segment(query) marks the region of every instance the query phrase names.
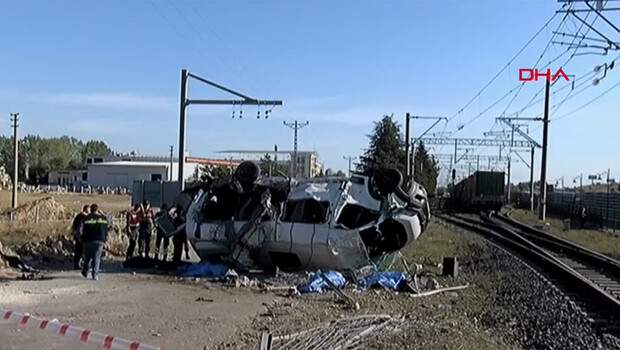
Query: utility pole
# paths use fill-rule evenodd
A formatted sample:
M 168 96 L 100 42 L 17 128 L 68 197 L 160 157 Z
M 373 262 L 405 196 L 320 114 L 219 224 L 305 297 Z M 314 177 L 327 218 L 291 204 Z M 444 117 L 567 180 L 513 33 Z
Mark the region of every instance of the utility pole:
M 12 200 L 12 207 L 14 210 L 17 206 L 17 189 L 19 180 L 18 177 L 18 144 L 19 140 L 18 139 L 19 113 L 10 113 L 13 130 L 13 141 L 14 145 L 13 149 L 14 153 L 13 166 L 13 177 Z
M 274 144 L 274 165 L 275 163 L 276 175 L 278 172 L 278 162 L 277 158 L 278 146 Z
M 170 165 L 169 177 L 168 181 L 172 181 L 173 173 L 173 152 L 174 146 L 172 145 L 169 146 L 170 152 L 170 161 L 169 159 Z
M 348 176 L 351 177 L 352 167 L 351 169 L 352 161 L 352 160 L 357 158 L 358 157 L 350 156 L 343 156 L 343 159 L 348 160 Z
M 606 222 L 605 227 L 608 228 L 609 226 L 609 211 L 610 191 L 610 168 L 608 168 L 607 173 L 607 186 L 606 205 Z
M 545 88 L 544 116 L 543 121 L 543 142 L 542 146 L 541 167 L 540 190 L 539 219 L 539 220 L 546 221 L 546 200 L 547 194 L 546 187 L 547 157 L 548 137 L 549 115 L 550 82 L 550 79 L 546 79 Z
M 297 164 L 298 142 L 298 130 L 308 125 L 309 124 L 308 120 L 302 123 L 296 120 L 288 123 L 284 121 L 283 124 L 288 127 L 294 130 L 294 146 L 293 153 L 292 168 L 291 166 L 292 172 L 291 177 L 297 177 Z
M 413 116 L 406 112 L 406 149 L 405 147 L 406 155 L 406 168 L 407 180 L 411 179 L 412 180 L 414 179 L 415 171 L 415 153 L 416 151 L 415 146 L 418 141 L 422 138 L 431 130 L 442 120 L 448 121 L 447 117 L 431 116 L 421 116 L 417 115 Z M 421 119 L 434 120 L 436 121 L 424 131 L 416 138 L 411 137 L 410 126 L 410 119 Z M 409 143 L 411 143 L 411 151 L 409 151 Z
M 405 165 L 405 173 L 407 181 L 410 178 L 411 174 L 411 167 L 410 144 L 410 113 L 406 113 L 405 120 L 405 154 L 406 158 Z

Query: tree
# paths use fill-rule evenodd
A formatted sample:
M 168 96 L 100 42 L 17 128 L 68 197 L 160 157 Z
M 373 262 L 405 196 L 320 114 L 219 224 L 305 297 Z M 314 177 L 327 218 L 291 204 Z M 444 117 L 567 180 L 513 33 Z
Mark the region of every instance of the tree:
M 90 156 L 103 156 L 108 155 L 112 152 L 105 142 L 97 140 L 89 140 L 84 145 L 81 150 L 81 156 L 82 164 L 86 164 L 86 159 Z
M 391 117 L 386 115 L 378 122 L 374 122 L 374 129 L 372 134 L 367 135 L 370 140 L 369 147 L 361 158 L 361 161 L 359 166 L 362 171 L 367 173 L 378 168 L 395 168 L 399 170 L 404 174 L 404 164 L 406 158 L 404 148 L 404 143 L 400 135 L 400 129 L 398 124 Z
M 90 155 L 105 155 L 111 152 L 108 146 L 102 141 L 92 140 L 85 143 L 78 139 L 67 136 L 47 138 L 43 138 L 37 135 L 27 135 L 19 141 L 19 169 L 18 169 L 20 180 L 32 184 L 46 183 L 48 173 L 54 170 L 77 169 L 83 169 L 86 165 L 86 157 Z M 0 137 L 0 162 L 4 165 L 7 170 L 12 176 L 13 152 L 13 141 L 11 137 Z
M 206 180 L 208 176 L 212 177 L 214 179 L 228 179 L 231 175 L 231 171 L 229 167 L 221 166 L 219 165 L 215 166 L 211 165 L 202 165 L 197 168 L 197 178 L 202 181 Z
M 420 142 L 415 149 L 414 162 L 414 180 L 420 184 L 430 193 L 435 192 L 437 185 L 437 180 L 440 171 L 438 163 L 435 158 L 429 155 L 425 147 L 424 143 Z
M 406 174 L 405 169 L 405 164 L 406 156 L 404 148 L 405 144 L 401 136 L 400 126 L 395 122 L 391 116 L 384 116 L 379 122 L 375 122 L 372 134 L 368 135 L 370 141 L 369 147 L 361 158 L 361 162 L 359 167 L 364 173 L 369 173 L 378 168 L 394 168 L 399 170 L 403 175 Z M 415 173 L 414 174 L 414 180 L 424 186 L 428 192 L 434 192 L 437 184 L 437 178 L 439 174 L 439 167 L 437 161 L 429 155 L 423 143 L 421 142 L 415 151 L 414 160 Z

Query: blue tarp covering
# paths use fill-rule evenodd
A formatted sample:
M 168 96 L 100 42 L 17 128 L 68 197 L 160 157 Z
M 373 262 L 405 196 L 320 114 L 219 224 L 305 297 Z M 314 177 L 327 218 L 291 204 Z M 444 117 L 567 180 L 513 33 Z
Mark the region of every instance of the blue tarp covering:
M 194 264 L 183 266 L 178 269 L 178 275 L 184 277 L 224 277 L 229 268 L 228 266 L 223 264 L 209 263 L 200 263 L 198 264 Z
M 406 281 L 406 275 L 401 272 L 376 272 L 366 277 L 362 278 L 358 281 L 358 287 L 363 290 L 370 288 L 376 285 L 378 285 L 386 289 L 397 290 L 400 288 L 402 283 Z
M 315 273 L 311 273 L 307 282 L 298 286 L 297 288 L 300 293 L 322 293 L 323 291 L 331 289 L 329 285 L 321 276 L 320 271 Z M 334 271 L 325 271 L 327 272 L 322 272 L 326 278 L 336 286 L 336 287 L 341 288 L 345 286 L 346 282 L 345 278 L 340 272 Z

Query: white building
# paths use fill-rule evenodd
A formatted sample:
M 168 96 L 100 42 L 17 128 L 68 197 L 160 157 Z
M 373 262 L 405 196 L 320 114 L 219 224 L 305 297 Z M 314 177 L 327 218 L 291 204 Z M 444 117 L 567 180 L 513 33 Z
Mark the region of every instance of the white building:
M 51 185 L 68 186 L 75 186 L 79 187 L 87 184 L 88 176 L 87 170 L 59 170 L 55 171 L 49 171 L 48 176 L 47 184 Z
M 177 181 L 178 177 L 178 163 L 172 163 L 172 174 L 170 170 L 170 163 L 160 162 L 132 161 L 115 161 L 111 162 L 105 162 L 93 163 L 88 165 L 88 185 L 95 187 L 117 187 L 132 188 L 133 182 L 137 180 L 152 181 Z M 185 181 L 194 176 L 198 163 L 186 163 L 184 169 L 184 173 Z

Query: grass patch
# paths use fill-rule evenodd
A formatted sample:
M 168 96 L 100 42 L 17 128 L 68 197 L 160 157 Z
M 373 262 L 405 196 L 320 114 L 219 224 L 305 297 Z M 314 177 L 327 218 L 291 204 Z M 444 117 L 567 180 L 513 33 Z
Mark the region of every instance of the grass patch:
M 593 250 L 620 260 L 620 235 L 596 230 L 582 229 L 572 229 L 568 231 L 563 230 L 563 225 L 562 220 L 555 218 L 548 218 L 546 227 L 549 232 L 558 236 L 569 240 Z M 520 209 L 516 209 L 511 212 L 511 216 L 515 219 L 530 225 L 542 225 L 535 213 Z
M 403 255 L 408 259 L 426 265 L 435 265 L 441 262 L 444 256 L 461 256 L 470 252 L 470 245 L 468 240 L 463 234 L 450 229 L 446 227 L 437 220 L 433 218 L 427 230 L 412 244 L 403 251 Z

